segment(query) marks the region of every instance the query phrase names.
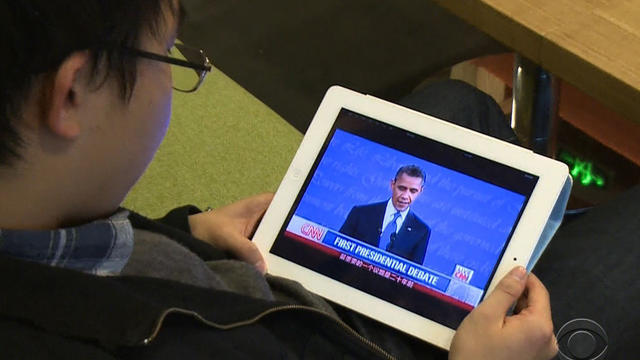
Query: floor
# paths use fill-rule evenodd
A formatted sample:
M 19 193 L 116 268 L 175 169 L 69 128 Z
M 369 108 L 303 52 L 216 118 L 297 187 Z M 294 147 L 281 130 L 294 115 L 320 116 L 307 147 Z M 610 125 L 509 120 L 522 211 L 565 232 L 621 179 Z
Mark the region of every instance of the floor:
M 188 14 L 181 36 L 184 42 L 203 48 L 217 67 L 273 109 L 300 131 L 305 131 L 327 88 L 337 84 L 393 101 L 407 94 L 424 79 L 442 69 L 464 60 L 485 54 L 501 52 L 504 48 L 489 37 L 427 0 L 354 0 L 346 1 L 334 0 L 312 1 L 281 0 L 263 1 L 234 0 L 182 0 Z

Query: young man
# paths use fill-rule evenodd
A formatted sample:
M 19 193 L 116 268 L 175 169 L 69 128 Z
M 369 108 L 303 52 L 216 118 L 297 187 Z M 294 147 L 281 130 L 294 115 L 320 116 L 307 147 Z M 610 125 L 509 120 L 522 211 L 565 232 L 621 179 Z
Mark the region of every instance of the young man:
M 444 354 L 343 309 L 337 309 L 289 280 L 262 275 L 267 270 L 261 255 L 247 238 L 270 201 L 270 195 L 257 196 L 211 212 L 193 214 L 193 208 L 178 208 L 158 223 L 120 208 L 119 204 L 150 162 L 167 129 L 171 108 L 172 68 L 193 68 L 200 76 L 182 90 L 196 89 L 209 65 L 204 57 L 181 46 L 174 47 L 181 10 L 174 0 L 98 0 L 20 1 L 0 0 L 0 29 L 9 39 L 2 42 L 0 123 L 0 345 L 4 358 L 241 358 L 380 358 L 440 358 Z M 517 267 L 501 281 L 495 292 L 465 319 L 455 338 L 449 355 L 450 359 L 550 359 L 556 352 L 548 294 L 536 277 Z M 518 315 L 504 316 L 518 298 Z M 335 310 L 352 323 L 356 331 L 346 326 Z M 244 261 L 228 259 L 225 249 Z M 188 61 L 174 60 L 184 54 Z

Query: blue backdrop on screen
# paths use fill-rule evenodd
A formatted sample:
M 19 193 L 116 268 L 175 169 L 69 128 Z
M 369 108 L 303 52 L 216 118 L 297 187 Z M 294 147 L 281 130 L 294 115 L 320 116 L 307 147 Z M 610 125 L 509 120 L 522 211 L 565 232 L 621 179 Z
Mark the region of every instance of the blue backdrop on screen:
M 483 288 L 490 275 L 497 259 L 525 200 L 524 196 L 429 162 L 337 129 L 296 211 L 297 215 L 338 231 L 353 206 L 388 200 L 391 192 L 390 183 L 399 167 L 410 164 L 419 165 L 427 175 L 423 193 L 412 205 L 412 209 L 432 230 L 424 263 L 429 268 L 451 276 L 456 264 L 475 270 L 470 284 Z

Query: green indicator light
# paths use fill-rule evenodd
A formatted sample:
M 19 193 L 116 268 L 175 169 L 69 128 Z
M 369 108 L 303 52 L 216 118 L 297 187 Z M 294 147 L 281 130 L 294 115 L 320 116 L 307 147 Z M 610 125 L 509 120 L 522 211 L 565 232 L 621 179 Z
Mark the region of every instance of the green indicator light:
M 575 180 L 584 186 L 595 186 L 600 188 L 604 187 L 606 183 L 603 175 L 597 173 L 592 162 L 584 160 L 574 156 L 566 151 L 562 151 L 557 158 L 567 164 L 570 168 L 570 174 Z

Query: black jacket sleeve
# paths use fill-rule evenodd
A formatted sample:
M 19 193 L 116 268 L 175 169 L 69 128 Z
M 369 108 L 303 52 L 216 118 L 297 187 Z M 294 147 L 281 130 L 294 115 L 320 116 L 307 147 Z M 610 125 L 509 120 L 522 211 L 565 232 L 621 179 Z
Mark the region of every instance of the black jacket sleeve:
M 170 211 L 162 218 L 155 220 L 150 219 L 130 210 L 129 220 L 131 221 L 133 227 L 137 229 L 146 230 L 164 235 L 176 241 L 197 255 L 205 261 L 228 259 L 233 257 L 226 252 L 216 248 L 211 245 L 192 236 L 190 230 L 188 220 L 188 216 L 200 212 L 197 207 L 189 205 L 177 208 Z
M 202 212 L 198 207 L 191 205 L 187 205 L 178 207 L 169 211 L 164 217 L 156 219 L 154 220 L 161 223 L 172 227 L 177 228 L 189 234 L 191 234 L 190 226 L 188 220 L 188 215 L 193 215 Z

